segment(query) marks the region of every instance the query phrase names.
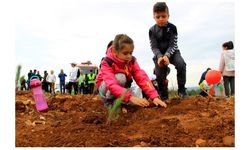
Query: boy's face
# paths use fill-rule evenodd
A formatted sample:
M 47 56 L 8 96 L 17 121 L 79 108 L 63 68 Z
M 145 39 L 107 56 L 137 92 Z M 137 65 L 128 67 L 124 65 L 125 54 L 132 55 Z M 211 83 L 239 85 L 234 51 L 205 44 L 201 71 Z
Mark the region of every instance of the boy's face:
M 132 61 L 133 46 L 130 44 L 124 44 L 123 48 L 118 52 L 116 52 L 116 57 L 117 57 L 125 61 L 126 62 L 130 61 L 131 59 Z
M 163 11 L 164 12 L 155 12 L 154 14 L 154 18 L 156 22 L 157 25 L 161 27 L 167 24 L 169 18 L 169 14 L 167 12 Z

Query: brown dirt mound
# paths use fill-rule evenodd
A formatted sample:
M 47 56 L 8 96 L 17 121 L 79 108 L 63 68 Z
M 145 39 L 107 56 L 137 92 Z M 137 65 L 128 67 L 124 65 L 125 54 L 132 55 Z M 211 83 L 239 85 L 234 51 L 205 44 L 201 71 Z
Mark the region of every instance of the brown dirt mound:
M 119 118 L 115 122 L 107 123 L 107 110 L 103 105 L 101 100 L 98 96 L 86 95 L 79 95 L 75 96 L 65 95 L 57 95 L 53 98 L 47 99 L 49 108 L 47 112 L 40 113 L 35 110 L 34 100 L 31 92 L 16 92 L 16 146 L 19 147 L 114 147 L 118 146 L 133 147 L 193 147 L 197 146 L 214 147 L 234 147 L 235 128 L 234 109 L 234 98 L 228 99 L 204 98 L 199 96 L 191 97 L 183 101 L 177 98 L 171 100 L 167 108 L 157 108 L 152 105 L 147 108 L 135 107 L 127 107 L 128 113 L 121 113 Z

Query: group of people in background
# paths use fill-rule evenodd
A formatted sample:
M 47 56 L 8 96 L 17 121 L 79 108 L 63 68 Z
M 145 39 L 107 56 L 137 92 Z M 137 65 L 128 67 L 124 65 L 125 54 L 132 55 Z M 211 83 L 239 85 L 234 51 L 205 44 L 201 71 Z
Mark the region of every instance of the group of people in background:
M 82 69 L 78 68 L 76 63 L 71 63 L 71 69 L 69 75 L 69 82 L 66 82 L 67 74 L 65 74 L 63 69 L 61 69 L 59 75 L 58 73 L 59 83 L 60 94 L 64 94 L 67 92 L 70 94 L 78 95 L 76 94 L 92 94 L 94 91 L 95 81 L 96 75 L 93 70 L 90 70 L 90 73 L 86 74 Z M 56 84 L 57 77 L 56 76 L 53 69 L 50 71 L 50 75 L 47 71 L 44 71 L 44 76 L 42 77 L 39 72 L 35 69 L 34 71 L 31 70 L 29 71 L 27 81 L 23 75 L 20 79 L 20 90 L 30 90 L 30 81 L 35 78 L 40 80 L 42 83 L 42 87 L 43 91 L 48 93 L 55 94 Z
M 235 55 L 234 46 L 232 41 L 230 41 L 223 43 L 222 46 L 223 51 L 222 51 L 220 60 L 219 69 L 222 75 L 222 79 L 218 84 L 211 86 L 211 88 L 215 88 L 219 86 L 217 85 L 222 85 L 222 86 L 218 88 L 221 88 L 223 92 L 224 93 L 220 95 L 223 96 L 225 95 L 227 97 L 234 96 L 235 94 Z M 208 69 L 204 72 L 202 74 L 201 78 L 199 82 L 199 85 L 202 85 L 205 80 L 205 77 L 208 71 L 212 69 L 210 68 L 206 68 Z M 203 89 L 202 88 L 200 95 L 204 96 L 208 96 L 208 93 Z M 211 95 L 216 97 L 215 93 Z

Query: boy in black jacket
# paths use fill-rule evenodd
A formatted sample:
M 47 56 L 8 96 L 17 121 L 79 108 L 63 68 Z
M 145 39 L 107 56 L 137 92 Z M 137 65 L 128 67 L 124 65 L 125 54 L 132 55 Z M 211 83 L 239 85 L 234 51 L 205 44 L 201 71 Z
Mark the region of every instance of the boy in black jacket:
M 187 97 L 186 88 L 185 89 L 186 77 L 186 64 L 183 58 L 182 57 L 177 45 L 177 29 L 175 25 L 169 22 L 168 23 L 169 15 L 169 11 L 167 6 L 165 2 L 158 2 L 154 5 L 153 9 L 153 13 L 156 24 L 150 28 L 149 33 L 150 42 L 151 48 L 155 56 L 153 58 L 155 65 L 156 81 L 157 79 L 159 89 L 159 93 L 161 97 L 161 99 L 166 100 L 168 99 L 168 93 L 167 86 L 165 82 L 167 74 L 169 73 L 169 69 L 168 64 L 170 63 L 174 65 L 177 71 L 178 93 L 179 96 L 183 98 Z

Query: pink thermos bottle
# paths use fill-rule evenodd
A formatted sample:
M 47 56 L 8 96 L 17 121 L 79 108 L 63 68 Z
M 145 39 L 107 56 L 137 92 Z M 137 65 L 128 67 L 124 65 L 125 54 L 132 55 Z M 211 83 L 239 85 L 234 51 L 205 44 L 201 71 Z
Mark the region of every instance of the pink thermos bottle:
M 31 79 L 35 77 L 39 78 L 37 76 L 33 76 L 32 78 L 31 76 L 30 86 L 32 90 L 33 95 L 35 100 L 35 104 L 37 111 L 41 112 L 43 111 L 47 111 L 48 107 L 45 97 L 43 94 L 41 82 L 39 79 Z

